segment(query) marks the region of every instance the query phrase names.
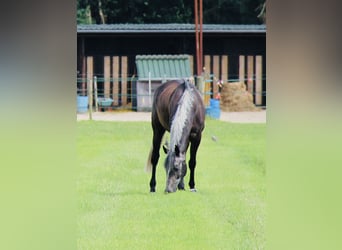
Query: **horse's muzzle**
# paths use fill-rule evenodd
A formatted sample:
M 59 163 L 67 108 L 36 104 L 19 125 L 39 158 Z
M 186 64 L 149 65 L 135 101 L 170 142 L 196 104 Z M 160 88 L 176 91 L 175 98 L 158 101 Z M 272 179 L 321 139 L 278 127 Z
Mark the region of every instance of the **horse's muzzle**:
M 171 180 L 173 181 L 168 180 L 165 190 L 165 193 L 172 193 L 177 191 L 177 187 L 180 181 L 180 179 L 175 179 L 177 180 Z

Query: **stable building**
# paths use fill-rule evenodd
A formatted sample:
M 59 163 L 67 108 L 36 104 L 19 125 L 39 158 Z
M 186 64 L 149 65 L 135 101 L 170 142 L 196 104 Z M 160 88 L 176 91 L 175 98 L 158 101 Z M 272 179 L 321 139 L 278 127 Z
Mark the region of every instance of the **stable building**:
M 193 76 L 196 68 L 195 55 L 195 33 L 194 24 L 110 24 L 106 25 L 77 25 L 77 67 L 78 75 L 77 86 L 79 90 L 84 92 L 90 80 L 96 75 L 99 97 L 113 98 L 113 108 L 125 108 L 137 110 L 137 105 L 146 101 L 142 95 L 139 100 L 140 94 L 145 95 L 147 81 L 146 77 L 146 70 L 140 70 L 139 63 L 148 64 L 142 61 L 154 56 L 165 59 L 169 56 L 175 56 L 174 61 L 179 60 L 185 54 L 188 58 L 190 75 Z M 214 96 L 218 89 L 215 83 L 218 79 L 228 83 L 237 81 L 244 82 L 253 96 L 256 106 L 266 106 L 266 25 L 233 25 L 203 24 L 203 54 L 204 76 L 210 84 L 210 95 Z M 151 71 L 151 90 L 169 76 L 163 71 L 162 75 L 155 75 L 158 79 L 152 80 L 153 73 Z M 177 74 L 182 73 L 177 70 Z

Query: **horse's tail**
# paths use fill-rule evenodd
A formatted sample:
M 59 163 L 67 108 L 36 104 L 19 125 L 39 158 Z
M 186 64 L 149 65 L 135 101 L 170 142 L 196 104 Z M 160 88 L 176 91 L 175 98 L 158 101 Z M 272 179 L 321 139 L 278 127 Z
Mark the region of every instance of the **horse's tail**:
M 147 172 L 151 172 L 152 168 L 152 165 L 151 160 L 153 147 L 151 147 L 148 157 L 145 168 L 146 173 Z

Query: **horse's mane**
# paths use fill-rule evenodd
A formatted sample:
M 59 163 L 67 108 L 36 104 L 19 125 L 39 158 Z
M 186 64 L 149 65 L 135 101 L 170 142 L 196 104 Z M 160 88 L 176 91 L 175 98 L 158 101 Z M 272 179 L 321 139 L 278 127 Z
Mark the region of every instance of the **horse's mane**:
M 190 123 L 192 109 L 194 100 L 193 90 L 189 85 L 191 84 L 187 81 L 185 81 L 185 89 L 178 103 L 178 106 L 173 118 L 171 125 L 170 132 L 170 151 L 174 151 L 175 150 L 175 146 L 180 144 L 183 133 L 183 130 L 186 126 L 186 124 Z

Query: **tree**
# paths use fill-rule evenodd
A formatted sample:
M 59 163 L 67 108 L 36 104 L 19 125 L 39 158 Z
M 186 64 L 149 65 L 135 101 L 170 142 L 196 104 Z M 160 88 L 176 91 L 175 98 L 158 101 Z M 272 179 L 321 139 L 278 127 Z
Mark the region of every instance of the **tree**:
M 266 0 L 258 6 L 257 10 L 260 11 L 257 17 L 262 20 L 263 23 L 266 23 Z
M 98 24 L 105 23 L 104 12 L 102 8 L 102 1 L 100 0 L 77 0 L 77 21 L 81 23 L 83 22 L 89 24 L 94 23 Z
M 192 0 L 128 0 L 77 0 L 77 23 L 94 23 L 98 24 L 105 23 L 194 23 L 194 1 Z M 265 0 L 203 0 L 203 23 L 222 24 L 245 24 L 262 23 L 264 19 L 259 19 L 257 15 L 262 16 L 261 11 L 265 14 L 265 9 L 259 7 L 265 4 Z

